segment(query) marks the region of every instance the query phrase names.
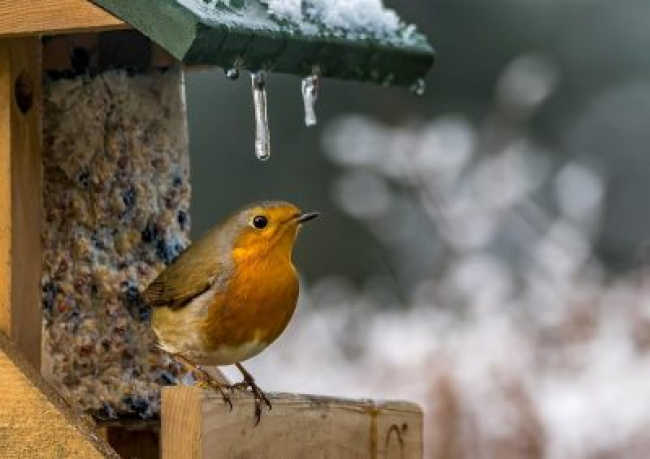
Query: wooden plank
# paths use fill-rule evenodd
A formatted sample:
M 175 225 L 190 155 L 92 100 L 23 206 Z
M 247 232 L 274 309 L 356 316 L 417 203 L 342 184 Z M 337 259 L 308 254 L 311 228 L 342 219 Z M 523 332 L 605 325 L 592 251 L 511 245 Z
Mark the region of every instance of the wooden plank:
M 202 429 L 202 407 L 204 400 L 204 395 L 202 390 L 189 387 L 174 387 L 172 391 L 166 387 L 162 391 L 161 420 L 161 442 L 162 458 L 180 458 L 193 459 L 201 457 Z
M 376 402 L 368 400 L 353 400 L 290 394 L 269 394 L 274 409 L 264 411 L 260 424 L 255 428 L 253 417 L 253 400 L 248 394 L 237 393 L 233 398 L 234 408 L 231 412 L 218 395 L 190 387 L 163 388 L 162 415 L 162 457 L 171 459 L 177 457 L 192 459 L 215 457 L 232 457 L 291 458 L 314 457 L 356 458 L 361 457 L 384 458 L 418 458 L 422 456 L 422 410 L 415 404 L 400 401 Z
M 0 229 L 0 329 L 15 340 L 19 348 L 35 368 L 40 368 L 41 344 L 41 220 L 42 203 L 41 120 L 42 107 L 41 74 L 41 46 L 39 38 L 23 38 L 19 39 L 0 40 L 0 213 L 3 217 Z
M 86 0 L 0 0 L 0 37 L 5 37 L 25 35 L 41 35 L 103 30 L 129 27 L 124 22 Z
M 34 369 L 24 360 L 7 337 L 0 331 L 0 381 L 3 381 L 0 393 L 0 457 L 8 459 L 39 458 L 86 458 L 90 459 L 107 457 L 114 458 L 120 457 L 108 445 L 99 438 L 91 423 L 75 415 L 57 393 L 53 391 Z

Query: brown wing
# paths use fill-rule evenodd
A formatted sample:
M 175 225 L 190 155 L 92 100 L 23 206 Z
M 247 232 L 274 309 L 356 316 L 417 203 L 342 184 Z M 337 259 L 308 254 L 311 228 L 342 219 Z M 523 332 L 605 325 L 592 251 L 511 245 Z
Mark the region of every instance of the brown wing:
M 192 245 L 184 252 L 170 265 L 163 270 L 151 283 L 143 293 L 143 298 L 150 307 L 167 307 L 173 309 L 177 309 L 186 305 L 192 300 L 206 291 L 217 282 L 224 282 L 228 277 L 228 269 L 219 259 L 215 249 L 209 240 L 204 240 Z

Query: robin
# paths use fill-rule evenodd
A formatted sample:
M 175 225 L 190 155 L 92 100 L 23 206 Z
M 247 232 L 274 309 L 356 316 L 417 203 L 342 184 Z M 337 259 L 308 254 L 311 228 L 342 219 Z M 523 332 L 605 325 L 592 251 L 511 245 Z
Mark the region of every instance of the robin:
M 206 383 L 219 391 L 226 402 L 233 406 L 225 389 L 249 388 L 255 397 L 256 424 L 260 421 L 262 401 L 271 409 L 271 403 L 241 362 L 255 356 L 268 346 L 283 332 L 295 310 L 299 289 L 297 273 L 292 261 L 292 252 L 298 231 L 302 224 L 318 217 L 316 212 L 304 213 L 291 203 L 279 201 L 266 201 L 247 206 L 210 230 L 195 242 L 153 280 L 143 294 L 143 298 L 152 309 L 152 327 L 157 337 L 159 347 L 198 371 L 204 378 Z M 243 382 L 229 386 L 213 378 L 204 367 L 208 365 L 218 366 L 235 364 L 243 376 Z

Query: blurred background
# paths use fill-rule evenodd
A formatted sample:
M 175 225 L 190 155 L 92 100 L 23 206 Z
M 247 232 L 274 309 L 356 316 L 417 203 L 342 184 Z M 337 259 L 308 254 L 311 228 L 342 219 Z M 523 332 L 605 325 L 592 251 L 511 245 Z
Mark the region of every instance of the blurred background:
M 317 107 L 318 127 L 304 128 L 299 78 L 272 74 L 268 83 L 273 156 L 266 164 L 254 159 L 252 98 L 247 74 L 233 83 L 219 69 L 186 75 L 192 162 L 194 236 L 252 199 L 291 199 L 305 210 L 320 210 L 324 216 L 302 232 L 295 258 L 303 277 L 300 308 L 294 321 L 274 346 L 251 362 L 250 367 L 264 389 L 353 396 L 411 399 L 422 404 L 426 413 L 426 456 L 436 458 L 643 458 L 650 449 L 650 311 L 648 273 L 650 222 L 650 52 L 650 3 L 641 1 L 612 2 L 603 0 L 559 1 L 384 0 L 428 35 L 438 54 L 424 97 L 402 90 L 323 80 Z

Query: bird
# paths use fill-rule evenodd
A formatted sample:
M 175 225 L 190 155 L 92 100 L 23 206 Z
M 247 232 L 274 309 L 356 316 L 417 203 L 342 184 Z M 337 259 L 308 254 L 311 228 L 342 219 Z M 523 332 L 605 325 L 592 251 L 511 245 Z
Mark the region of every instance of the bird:
M 292 260 L 294 244 L 301 226 L 319 216 L 319 212 L 303 212 L 294 204 L 284 201 L 263 201 L 247 205 L 209 230 L 185 250 L 148 285 L 141 296 L 151 309 L 151 324 L 159 348 L 200 373 L 208 385 L 219 391 L 225 402 L 232 404 L 226 389 L 249 389 L 254 394 L 256 425 L 260 422 L 262 401 L 271 409 L 272 405 L 253 377 L 240 363 L 260 353 L 279 337 L 288 324 L 295 310 L 299 292 L 298 274 Z M 213 378 L 205 366 L 219 366 L 235 364 L 243 376 L 242 382 L 229 386 Z

